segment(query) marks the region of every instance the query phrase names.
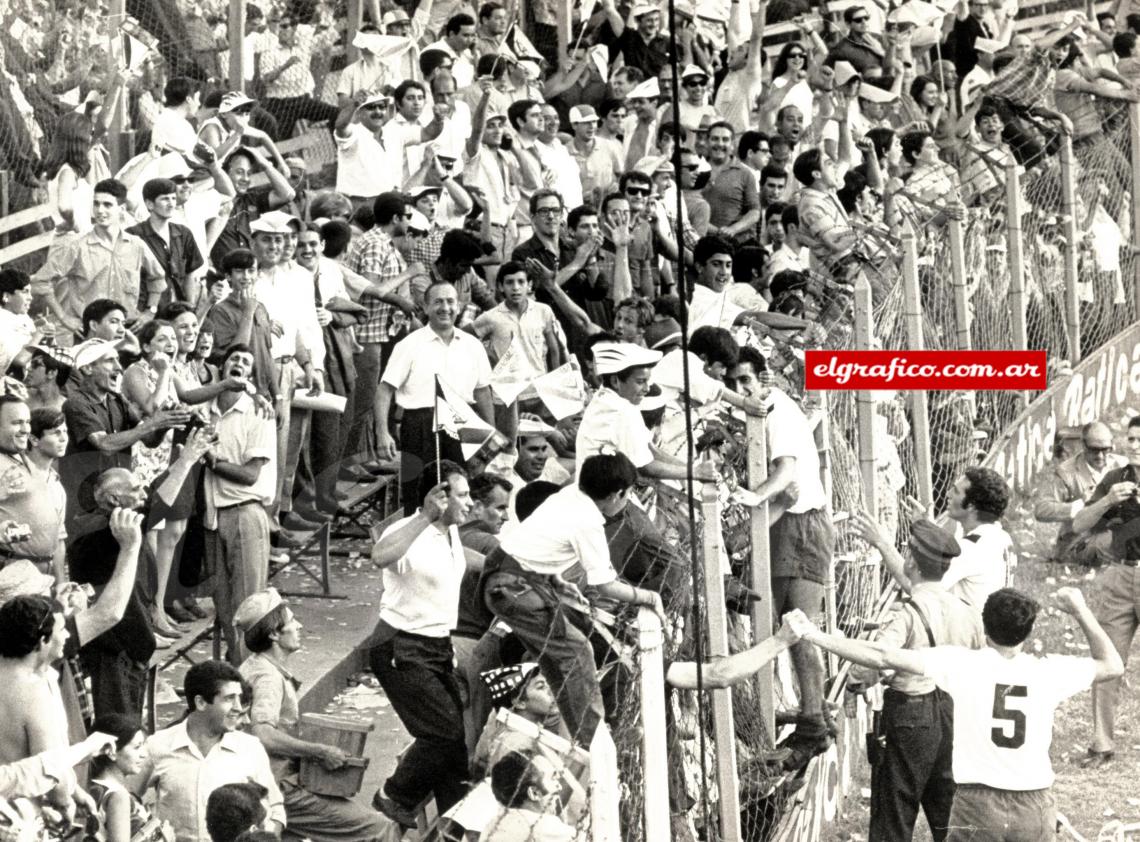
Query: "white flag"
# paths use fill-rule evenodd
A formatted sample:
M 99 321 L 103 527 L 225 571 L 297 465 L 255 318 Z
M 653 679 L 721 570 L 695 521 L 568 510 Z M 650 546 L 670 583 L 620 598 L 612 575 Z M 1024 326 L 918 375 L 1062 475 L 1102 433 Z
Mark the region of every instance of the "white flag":
M 557 420 L 562 420 L 584 409 L 586 401 L 586 387 L 577 360 L 573 360 L 533 381 L 533 385 L 539 397 Z
M 531 379 L 529 370 L 525 364 L 525 358 L 517 336 L 512 336 L 510 343 L 492 371 L 490 386 L 496 397 L 505 405 L 510 405 L 531 386 Z

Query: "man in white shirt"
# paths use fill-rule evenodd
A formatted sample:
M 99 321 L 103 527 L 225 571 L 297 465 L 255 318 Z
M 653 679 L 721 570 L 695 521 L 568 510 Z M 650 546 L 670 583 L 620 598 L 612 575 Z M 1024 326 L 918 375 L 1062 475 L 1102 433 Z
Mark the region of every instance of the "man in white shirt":
M 764 389 L 761 382 L 768 369 L 763 356 L 752 347 L 742 348 L 738 364 L 731 369 L 729 381 L 739 393 L 754 399 L 765 399 L 769 404 L 765 428 L 769 463 L 767 478 L 748 497 L 746 505 L 757 505 L 768 501 L 771 523 L 769 539 L 771 564 L 773 614 L 778 616 L 797 608 L 816 616 L 822 614 L 825 582 L 835 545 L 835 536 L 827 506 L 827 494 L 822 484 L 819 456 L 812 425 L 793 400 L 777 388 Z M 799 681 L 801 701 L 794 734 L 787 743 L 793 754 L 785 762 L 786 769 L 802 768 L 812 756 L 826 750 L 830 742 L 829 727 L 824 714 L 823 665 L 818 653 L 810 646 L 798 644 L 791 649 L 793 665 Z
M 441 458 L 462 464 L 465 460 L 459 442 L 446 433 L 435 431 L 438 381 L 442 381 L 464 402 L 474 406 L 479 418 L 494 427 L 494 413 L 490 388 L 491 367 L 485 350 L 478 338 L 454 327 L 458 312 L 458 295 L 454 285 L 439 281 L 429 286 L 423 296 L 428 325 L 410 334 L 396 344 L 382 376 L 377 395 L 378 448 L 381 458 L 392 459 L 396 456 L 397 444 L 388 427 L 393 402 L 403 410 L 400 432 L 401 478 L 406 514 L 415 510 L 414 490 L 425 465 Z
M 384 124 L 381 135 L 382 141 L 391 161 L 399 167 L 396 177 L 398 185 L 405 185 L 412 173 L 419 169 L 423 154 L 423 144 L 439 136 L 444 126 L 446 106 L 431 109 L 432 118 L 426 126 L 421 125 L 420 119 L 423 114 L 427 96 L 426 88 L 423 83 L 405 79 L 395 90 L 393 96 L 396 111 L 393 117 Z
M 601 596 L 628 604 L 650 606 L 665 623 L 665 611 L 659 593 L 620 581 L 611 563 L 605 530 L 606 519 L 618 515 L 626 506 L 637 475 L 633 463 L 621 452 L 590 456 L 581 465 L 577 482 L 553 494 L 504 538 L 499 547 L 488 555 L 480 585 L 487 608 L 508 625 L 529 650 L 539 654 L 540 670 L 555 692 L 560 712 L 573 741 L 588 748 L 605 714 L 592 649 L 586 635 L 590 629 L 589 607 L 579 590 L 562 577 L 574 565 L 581 564 L 586 580 Z
M 455 527 L 465 522 L 472 505 L 467 475 L 458 464 L 443 459 L 422 472 L 407 498 L 423 502 L 412 514 L 388 527 L 373 548 L 371 558 L 381 570 L 384 585 L 376 628 L 364 646 L 369 649 L 370 664 L 397 715 L 415 741 L 401 757 L 396 769 L 373 798 L 373 806 L 403 827 L 415 827 L 414 811 L 425 797 L 434 794 L 440 815 L 464 796 L 467 761 L 462 701 L 454 667 L 450 632 L 457 622 L 461 582 L 468 563 Z M 477 570 L 483 559 L 471 565 Z
M 1076 619 L 1087 639 L 1091 658 L 1051 655 L 1040 657 L 1022 651 L 1033 629 L 1039 606 L 1033 599 L 1008 587 L 989 595 L 982 612 L 987 647 L 977 650 L 945 645 L 917 651 L 879 647 L 873 643 L 843 639 L 820 632 L 800 611 L 792 612 L 786 619 L 801 639 L 863 666 L 907 672 L 929 677 L 954 700 L 952 764 L 956 790 L 950 816 L 948 842 L 987 839 L 1051 839 L 1056 833 L 1056 809 L 1051 787 L 1055 777 L 1049 755 L 1055 711 L 1062 701 L 1094 684 L 1117 678 L 1125 671 L 1122 660 L 1077 589 L 1065 587 L 1054 594 L 1058 608 Z
M 223 785 L 251 780 L 266 788 L 268 817 L 276 832 L 283 830 L 286 823 L 282 795 L 275 781 L 265 749 L 256 737 L 238 730 L 242 717 L 242 677 L 236 668 L 223 662 L 210 660 L 195 664 L 186 674 L 184 685 L 189 713 L 182 721 L 151 736 L 146 743 L 146 759 L 138 776 L 137 796 L 153 788 L 155 792 L 155 815 L 173 826 L 177 842 L 196 842 L 210 838 L 206 825 L 207 801 L 211 792 Z
M 1007 585 L 1015 559 L 1012 539 L 999 522 L 1010 501 L 1010 489 L 1004 479 L 993 470 L 979 467 L 968 467 L 949 492 L 946 515 L 955 522 L 962 553 L 951 565 L 942 581 L 943 587 L 979 610 L 991 593 Z
M 459 12 L 447 20 L 439 41 L 430 44 L 425 50 L 435 49 L 445 52 L 454 58 L 452 73 L 459 88 L 465 88 L 475 80 L 475 62 L 474 47 L 476 39 L 476 23 L 474 18 L 466 12 Z
M 196 114 L 200 103 L 200 96 L 195 82 L 185 77 L 175 77 L 167 81 L 163 91 L 164 107 L 156 119 L 152 130 L 151 145 L 164 151 L 174 151 L 185 155 L 191 153 L 197 143 L 197 133 L 188 118 Z
M 337 191 L 350 198 L 356 207 L 401 186 L 402 149 L 398 154 L 390 154 L 382 140 L 382 131 L 389 118 L 393 99 L 384 93 L 372 94 L 358 92 L 357 99 L 348 99 L 337 118 L 334 136 L 337 148 Z

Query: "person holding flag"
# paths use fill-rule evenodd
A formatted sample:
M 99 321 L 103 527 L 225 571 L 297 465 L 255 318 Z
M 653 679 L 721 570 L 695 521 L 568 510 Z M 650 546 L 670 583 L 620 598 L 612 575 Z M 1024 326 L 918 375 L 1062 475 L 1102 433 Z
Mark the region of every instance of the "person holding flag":
M 423 466 L 440 458 L 463 464 L 465 460 L 458 438 L 437 423 L 436 401 L 440 388 L 436 380 L 446 385 L 455 397 L 455 412 L 464 418 L 471 404 L 493 433 L 494 417 L 490 387 L 491 367 L 482 343 L 476 337 L 454 328 L 458 310 L 458 294 L 452 283 L 438 282 L 426 288 L 423 305 L 428 321 L 428 325 L 409 334 L 396 344 L 380 382 L 375 407 L 378 449 L 381 459 L 394 459 L 398 447 L 401 454 L 401 493 L 407 516 L 415 512 L 418 502 L 415 492 Z M 398 441 L 389 427 L 393 400 L 403 412 Z

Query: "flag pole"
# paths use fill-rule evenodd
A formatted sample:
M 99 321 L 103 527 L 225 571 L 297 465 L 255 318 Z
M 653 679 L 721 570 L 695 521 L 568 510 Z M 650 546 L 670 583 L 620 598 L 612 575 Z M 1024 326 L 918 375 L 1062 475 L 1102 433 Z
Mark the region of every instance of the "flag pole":
M 435 443 L 435 459 L 437 478 L 437 485 L 442 482 L 441 475 L 441 457 L 439 427 L 438 419 L 439 397 L 442 392 L 439 381 L 438 375 L 435 375 L 435 396 L 433 402 L 433 432 Z

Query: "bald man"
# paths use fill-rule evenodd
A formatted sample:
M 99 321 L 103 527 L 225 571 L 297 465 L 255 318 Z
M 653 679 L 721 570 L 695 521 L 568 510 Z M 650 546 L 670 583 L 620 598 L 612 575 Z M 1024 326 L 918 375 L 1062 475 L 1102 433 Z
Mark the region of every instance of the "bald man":
M 1070 551 L 1077 536 L 1073 528 L 1073 518 L 1085 505 L 1106 473 L 1112 469 L 1121 467 L 1127 462 L 1122 455 L 1114 453 L 1113 435 L 1109 427 L 1101 422 L 1091 422 L 1081 429 L 1082 451 L 1054 465 L 1041 482 L 1035 503 L 1034 516 L 1040 522 L 1059 524 L 1058 534 L 1051 560 L 1063 563 L 1073 563 Z

